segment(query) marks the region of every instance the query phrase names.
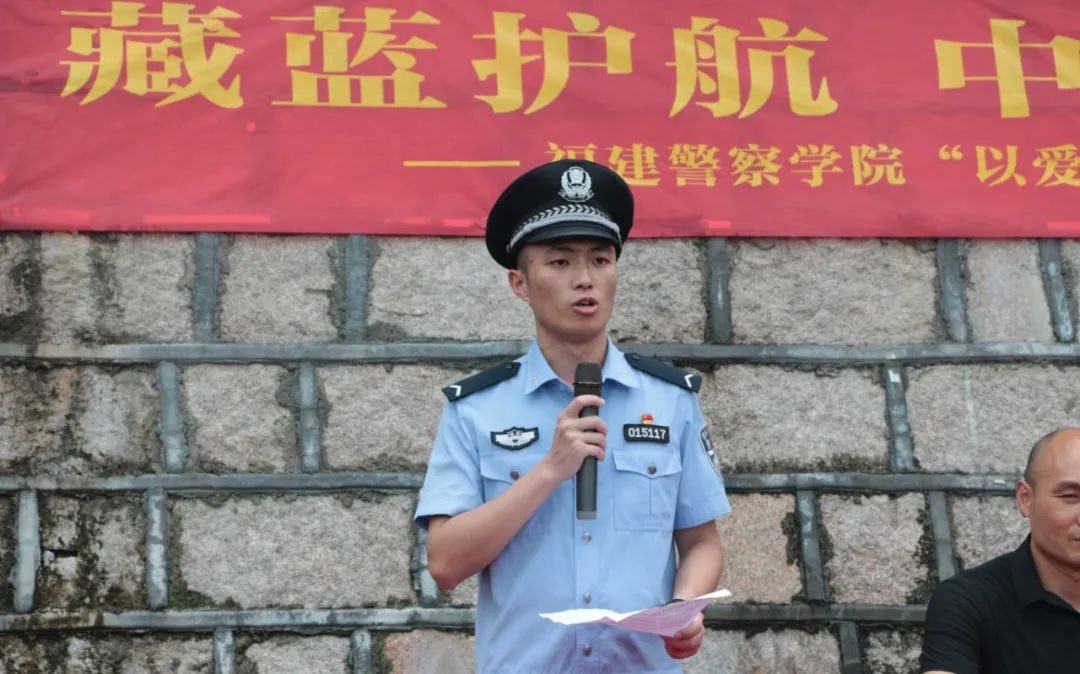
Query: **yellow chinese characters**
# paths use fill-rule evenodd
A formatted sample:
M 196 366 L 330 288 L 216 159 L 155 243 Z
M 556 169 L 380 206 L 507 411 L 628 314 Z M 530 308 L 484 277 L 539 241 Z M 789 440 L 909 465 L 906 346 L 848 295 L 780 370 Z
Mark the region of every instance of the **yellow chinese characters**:
M 884 179 L 889 185 L 901 185 L 906 183 L 900 158 L 902 152 L 899 148 L 891 147 L 881 143 L 875 146 L 861 145 L 851 147 L 852 168 L 855 186 L 868 186 L 876 184 Z
M 1001 118 L 1025 118 L 1031 115 L 1026 86 L 1026 82 L 1055 82 L 1059 89 L 1080 89 L 1080 40 L 1058 35 L 1045 44 L 1021 43 L 1018 29 L 1026 23 L 1022 20 L 1002 19 L 990 19 L 991 42 L 987 43 L 970 43 L 939 39 L 935 40 L 939 90 L 963 89 L 968 82 L 992 81 L 997 83 Z M 1052 50 L 1055 73 L 1054 77 L 1025 76 L 1021 57 L 1022 49 L 1040 49 Z M 968 76 L 964 64 L 964 49 L 992 49 L 995 74 L 984 76 Z
M 595 16 L 570 11 L 567 15 L 574 30 L 570 31 L 544 27 L 539 33 L 520 27 L 525 14 L 508 12 L 493 12 L 493 33 L 472 36 L 477 39 L 494 41 L 494 57 L 489 59 L 477 59 L 473 61 L 474 69 L 481 82 L 495 77 L 495 93 L 475 97 L 489 105 L 495 113 L 514 112 L 524 106 L 524 65 L 540 60 L 543 71 L 543 76 L 539 91 L 523 114 L 531 114 L 551 104 L 564 90 L 568 82 L 571 67 L 582 68 L 604 68 L 608 74 L 629 74 L 632 70 L 630 42 L 635 33 L 611 26 L 600 31 L 600 22 Z M 571 38 L 578 40 L 590 39 L 603 41 L 605 57 L 603 61 L 572 60 L 570 53 Z M 525 55 L 523 43 L 540 43 L 540 54 Z
M 680 187 L 694 184 L 712 187 L 716 185 L 716 173 L 720 167 L 720 158 L 716 157 L 720 149 L 710 145 L 685 143 L 673 145 L 670 149 L 669 160 L 669 166 L 675 172 L 676 180 L 676 185 Z
M 807 173 L 811 177 L 801 179 L 812 187 L 820 187 L 823 183 L 823 177 L 825 173 L 839 173 L 843 171 L 836 163 L 842 158 L 832 145 L 825 144 L 821 145 L 809 144 L 807 145 L 798 145 L 794 154 L 790 157 L 789 162 L 796 167 L 792 169 L 792 173 Z
M 595 155 L 597 148 L 596 144 L 577 145 L 560 145 L 549 140 L 548 144 L 549 148 L 547 154 L 551 157 L 550 161 L 560 161 L 564 159 L 568 159 L 572 160 L 579 159 L 589 161 L 595 161 Z
M 219 6 L 204 14 L 195 13 L 193 4 L 162 2 L 160 13 L 144 12 L 145 3 L 113 1 L 109 11 L 62 11 L 63 15 L 109 20 L 108 26 L 98 28 L 72 27 L 68 52 L 90 59 L 60 61 L 69 68 L 68 79 L 60 95 L 65 97 L 91 86 L 80 104 L 84 105 L 100 99 L 123 80 L 123 90 L 136 95 L 161 94 L 165 96 L 154 105 L 163 107 L 198 95 L 222 108 L 238 108 L 244 103 L 240 93 L 240 75 L 235 75 L 226 83 L 222 82 L 233 61 L 244 50 L 221 41 L 239 37 L 238 33 L 227 26 L 225 21 L 241 17 L 236 12 Z
M 981 145 L 976 145 L 976 153 L 977 170 L 976 177 L 980 182 L 989 186 L 996 186 L 1005 183 L 1011 179 L 1019 186 L 1025 186 L 1026 178 L 1017 172 L 1017 145 L 1008 145 L 1004 152 L 996 147 Z M 1000 163 L 1004 160 L 1004 164 Z
M 272 103 L 279 105 L 380 108 L 445 108 L 446 104 L 434 97 L 422 95 L 421 86 L 426 78 L 414 70 L 418 60 L 413 52 L 437 49 L 435 44 L 418 36 L 402 41 L 391 32 L 396 24 L 408 27 L 438 25 L 439 21 L 425 12 L 416 11 L 410 18 L 396 19 L 397 9 L 365 6 L 362 17 L 345 17 L 345 8 L 315 5 L 312 17 L 272 17 L 274 21 L 311 22 L 314 33 L 286 33 L 286 62 L 291 74 L 291 99 Z M 363 28 L 363 34 L 350 52 L 356 34 L 343 29 L 343 24 L 356 24 Z
M 779 184 L 780 180 L 777 174 L 782 166 L 775 161 L 780 153 L 780 149 L 776 147 L 761 148 L 757 143 L 749 143 L 745 148 L 736 147 L 729 150 L 729 156 L 733 158 L 732 165 L 732 172 L 736 177 L 733 185 L 747 184 L 753 187 L 760 187 L 764 181 L 774 185 Z
M 1077 146 L 1073 144 L 1066 144 L 1056 146 L 1036 149 L 1039 155 L 1033 162 L 1033 166 L 1045 170 L 1036 185 L 1049 187 L 1060 186 L 1066 186 L 1080 187 L 1080 157 L 1077 153 Z
M 676 94 L 669 116 L 677 115 L 700 93 L 707 100 L 695 102 L 716 117 L 736 115 L 741 119 L 750 116 L 762 108 L 772 95 L 774 79 L 774 60 L 784 61 L 790 110 L 799 116 L 822 116 L 835 112 L 839 105 L 830 95 L 826 78 L 822 78 L 815 96 L 810 73 L 810 62 L 814 52 L 795 43 L 819 43 L 828 41 L 824 35 L 806 28 L 793 35 L 788 35 L 788 24 L 774 18 L 759 18 L 763 36 L 740 36 L 740 31 L 717 24 L 719 20 L 712 18 L 692 17 L 690 29 L 674 29 L 675 60 L 666 64 L 675 68 Z M 740 43 L 763 45 L 746 49 L 749 72 L 749 94 L 744 105 L 741 98 L 737 48 Z M 765 43 L 786 45 L 779 49 L 763 49 Z

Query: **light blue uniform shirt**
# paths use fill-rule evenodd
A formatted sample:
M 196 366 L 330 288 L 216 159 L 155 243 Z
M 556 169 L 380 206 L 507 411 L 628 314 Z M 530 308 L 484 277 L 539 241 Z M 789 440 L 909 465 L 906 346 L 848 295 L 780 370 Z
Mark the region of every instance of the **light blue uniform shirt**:
M 562 626 L 538 617 L 538 613 L 577 608 L 607 608 L 622 612 L 663 604 L 671 599 L 676 566 L 673 531 L 698 525 L 726 514 L 730 509 L 721 477 L 711 457 L 703 418 L 695 394 L 631 367 L 610 339 L 603 372 L 601 417 L 608 427 L 606 459 L 598 464 L 597 517 L 593 520 L 576 519 L 574 478 L 559 485 L 489 566 L 480 571 L 476 629 L 476 669 L 482 674 L 522 674 L 682 672 L 681 665 L 666 654 L 661 637 L 600 626 Z M 461 514 L 497 497 L 543 458 L 550 447 L 557 417 L 573 398 L 572 388 L 558 378 L 534 341 L 514 377 L 448 404 L 444 409 L 416 513 L 416 522 L 425 527 L 429 516 Z M 651 415 L 653 427 L 668 427 L 667 443 L 624 439 L 624 425 L 642 425 L 644 415 Z M 513 428 L 536 429 L 537 440 L 517 449 L 503 448 L 492 436 Z

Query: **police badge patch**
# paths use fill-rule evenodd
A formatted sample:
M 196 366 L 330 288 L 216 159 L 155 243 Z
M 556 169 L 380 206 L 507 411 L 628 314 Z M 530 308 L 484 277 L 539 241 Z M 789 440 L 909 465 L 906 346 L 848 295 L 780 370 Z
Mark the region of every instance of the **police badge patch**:
M 718 455 L 716 454 L 715 447 L 709 435 L 708 426 L 703 426 L 700 432 L 699 437 L 703 451 L 704 451 L 717 474 L 721 475 Z
M 528 429 L 516 427 L 512 427 L 501 431 L 492 431 L 490 435 L 492 443 L 499 447 L 510 450 L 520 450 L 534 443 L 538 438 L 538 427 Z
M 659 444 L 667 444 L 669 441 L 669 428 L 665 426 L 654 425 L 650 423 L 642 424 L 624 424 L 624 440 L 629 441 L 636 441 L 651 442 Z

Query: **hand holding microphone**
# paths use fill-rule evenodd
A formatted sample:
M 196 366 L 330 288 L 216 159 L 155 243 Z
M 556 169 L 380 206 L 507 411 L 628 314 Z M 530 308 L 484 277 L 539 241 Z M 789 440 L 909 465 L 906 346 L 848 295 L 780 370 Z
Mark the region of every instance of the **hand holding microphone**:
M 590 496 L 580 492 L 583 486 L 591 490 L 592 508 L 585 512 L 595 513 L 596 460 L 603 460 L 606 444 L 607 427 L 598 415 L 598 409 L 604 402 L 600 397 L 600 366 L 595 364 L 581 364 L 575 374 L 575 398 L 562 412 L 557 419 L 552 445 L 545 460 L 554 471 L 555 476 L 559 482 L 578 474 L 578 496 Z M 580 369 L 585 365 L 596 369 L 591 373 Z M 580 510 L 581 502 L 580 497 L 577 502 Z
M 590 455 L 584 459 L 577 473 L 576 490 L 576 513 L 578 519 L 595 519 L 597 504 L 597 457 Z M 575 371 L 574 393 L 575 397 L 590 395 L 599 397 L 601 393 L 602 373 L 600 365 L 593 363 L 579 363 Z M 579 415 L 580 418 L 599 417 L 598 406 L 588 405 L 583 407 Z

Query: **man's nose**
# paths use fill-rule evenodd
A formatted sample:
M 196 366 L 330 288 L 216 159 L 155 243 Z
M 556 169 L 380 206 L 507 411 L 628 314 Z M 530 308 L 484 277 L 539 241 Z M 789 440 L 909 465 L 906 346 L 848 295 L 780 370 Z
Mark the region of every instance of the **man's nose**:
M 584 264 L 577 267 L 575 277 L 575 287 L 582 288 L 593 288 L 593 282 L 591 270 L 587 264 Z

